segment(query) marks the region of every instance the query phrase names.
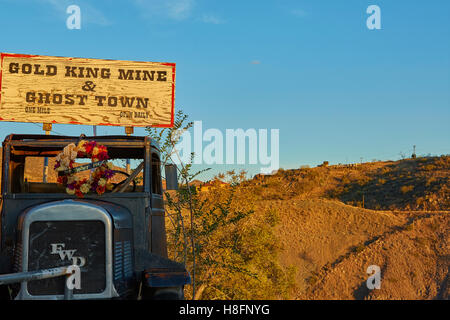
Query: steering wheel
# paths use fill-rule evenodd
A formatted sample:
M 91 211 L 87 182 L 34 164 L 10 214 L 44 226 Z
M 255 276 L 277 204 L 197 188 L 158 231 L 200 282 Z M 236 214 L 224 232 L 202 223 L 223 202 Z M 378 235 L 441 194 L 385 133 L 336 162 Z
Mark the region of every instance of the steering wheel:
M 126 182 L 127 182 L 128 178 L 130 178 L 130 174 L 127 173 L 122 171 L 116 170 L 111 170 L 115 173 L 121 174 L 127 176 L 127 179 L 124 180 L 118 183 L 113 183 L 114 187 L 113 190 L 118 189 L 118 187 Z M 135 192 L 136 190 L 136 181 L 133 179 L 131 180 L 133 184 L 133 188 L 131 192 Z

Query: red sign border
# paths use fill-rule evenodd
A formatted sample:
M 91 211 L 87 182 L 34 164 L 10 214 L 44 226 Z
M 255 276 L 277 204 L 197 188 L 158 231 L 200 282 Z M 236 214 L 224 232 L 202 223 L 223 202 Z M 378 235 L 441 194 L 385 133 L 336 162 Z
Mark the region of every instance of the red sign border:
M 1 104 L 2 83 L 3 61 L 4 57 L 23 57 L 30 58 L 39 57 L 62 58 L 70 60 L 75 59 L 88 59 L 86 58 L 65 57 L 53 56 L 33 55 L 25 54 L 0 53 L 0 102 Z M 172 86 L 172 96 L 171 119 L 171 124 L 162 124 L 150 126 L 151 127 L 160 128 L 170 128 L 174 126 L 174 120 L 175 98 L 175 83 L 176 63 L 169 63 L 163 62 L 162 65 L 168 66 L 172 66 L 172 75 L 173 79 Z M 101 126 L 135 127 L 149 127 L 148 125 L 122 125 L 106 123 L 95 124 Z M 7 121 L 16 122 L 28 123 L 30 122 L 16 121 L 14 118 L 10 119 L 5 119 L 0 117 L 0 121 Z M 92 124 L 84 124 L 77 122 L 69 122 L 68 124 L 90 125 Z M 95 59 L 93 60 L 117 61 L 119 60 L 105 59 Z M 54 124 L 59 124 L 55 120 L 49 121 Z M 141 63 L 144 61 L 128 61 L 131 62 L 136 62 Z M 66 124 L 68 123 L 59 123 L 62 124 Z

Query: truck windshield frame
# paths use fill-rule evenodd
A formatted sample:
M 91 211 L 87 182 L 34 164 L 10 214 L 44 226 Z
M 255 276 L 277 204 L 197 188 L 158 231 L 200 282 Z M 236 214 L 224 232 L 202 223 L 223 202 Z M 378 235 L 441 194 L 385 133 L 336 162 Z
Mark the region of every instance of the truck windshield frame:
M 36 158 L 53 158 L 62 151 L 64 147 L 71 143 L 77 144 L 79 140 L 94 140 L 108 148 L 108 152 L 110 159 L 113 163 L 115 159 L 134 159 L 145 162 L 143 171 L 140 175 L 142 183 L 134 192 L 129 192 L 128 188 L 124 193 L 149 193 L 152 191 L 152 155 L 159 155 L 158 145 L 151 143 L 150 137 L 121 136 L 73 137 L 34 135 L 10 135 L 5 140 L 3 144 L 3 159 L 1 192 L 3 196 L 10 194 L 59 194 L 64 193 L 64 189 L 59 185 L 62 189 L 55 192 L 48 192 L 44 190 L 51 191 L 56 188 L 56 181 L 49 180 L 47 190 L 45 186 L 42 187 L 43 192 L 30 192 L 26 188 L 25 164 L 27 159 Z M 90 159 L 79 158 L 79 162 L 90 163 Z M 54 170 L 53 166 L 50 164 L 48 168 L 49 173 Z M 116 176 L 126 178 L 126 176 L 121 174 L 116 174 Z M 43 176 L 42 171 L 38 175 Z M 52 173 L 54 178 L 56 173 Z M 74 196 L 67 195 L 69 198 Z M 53 184 L 51 188 L 49 184 Z

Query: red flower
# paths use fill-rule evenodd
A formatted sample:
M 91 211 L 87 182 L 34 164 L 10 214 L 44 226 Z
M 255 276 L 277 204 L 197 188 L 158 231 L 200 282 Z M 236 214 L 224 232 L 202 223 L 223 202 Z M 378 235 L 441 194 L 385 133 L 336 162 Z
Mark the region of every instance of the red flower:
M 87 143 L 85 147 L 86 151 L 86 153 L 90 155 L 91 154 L 93 149 L 97 144 L 95 141 L 90 141 L 92 142 Z
M 99 152 L 97 156 L 95 157 L 99 159 L 99 161 L 107 160 L 109 159 L 108 155 L 106 151 L 103 151 Z
M 57 181 L 60 184 L 67 184 L 68 179 L 67 176 L 58 176 Z
M 106 187 L 104 186 L 98 186 L 96 190 L 98 195 L 100 195 L 104 193 L 106 189 Z

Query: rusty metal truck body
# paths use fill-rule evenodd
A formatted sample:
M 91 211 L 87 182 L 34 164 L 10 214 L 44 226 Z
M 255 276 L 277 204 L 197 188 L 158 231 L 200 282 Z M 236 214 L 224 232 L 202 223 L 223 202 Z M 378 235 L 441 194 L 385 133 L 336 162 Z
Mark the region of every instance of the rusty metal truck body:
M 87 194 L 81 199 L 66 193 L 65 188 L 56 183 L 29 181 L 25 174 L 25 164 L 27 157 L 55 157 L 67 144 L 79 142 L 80 137 L 37 135 L 8 135 L 3 143 L 0 218 L 0 285 L 3 274 L 15 274 L 74 265 L 79 265 L 81 272 L 81 288 L 72 290 L 71 299 L 148 299 L 165 297 L 173 299 L 182 298 L 182 287 L 190 282 L 190 277 L 183 265 L 168 259 L 167 253 L 164 206 L 158 145 L 152 143 L 150 137 L 122 136 L 82 137 L 86 140 L 94 140 L 107 147 L 110 159 L 136 159 L 142 164 L 141 183 L 128 186 L 122 192 L 108 193 L 101 195 Z M 0 298 L 21 299 L 65 299 L 66 277 L 52 277 L 0 286 Z

